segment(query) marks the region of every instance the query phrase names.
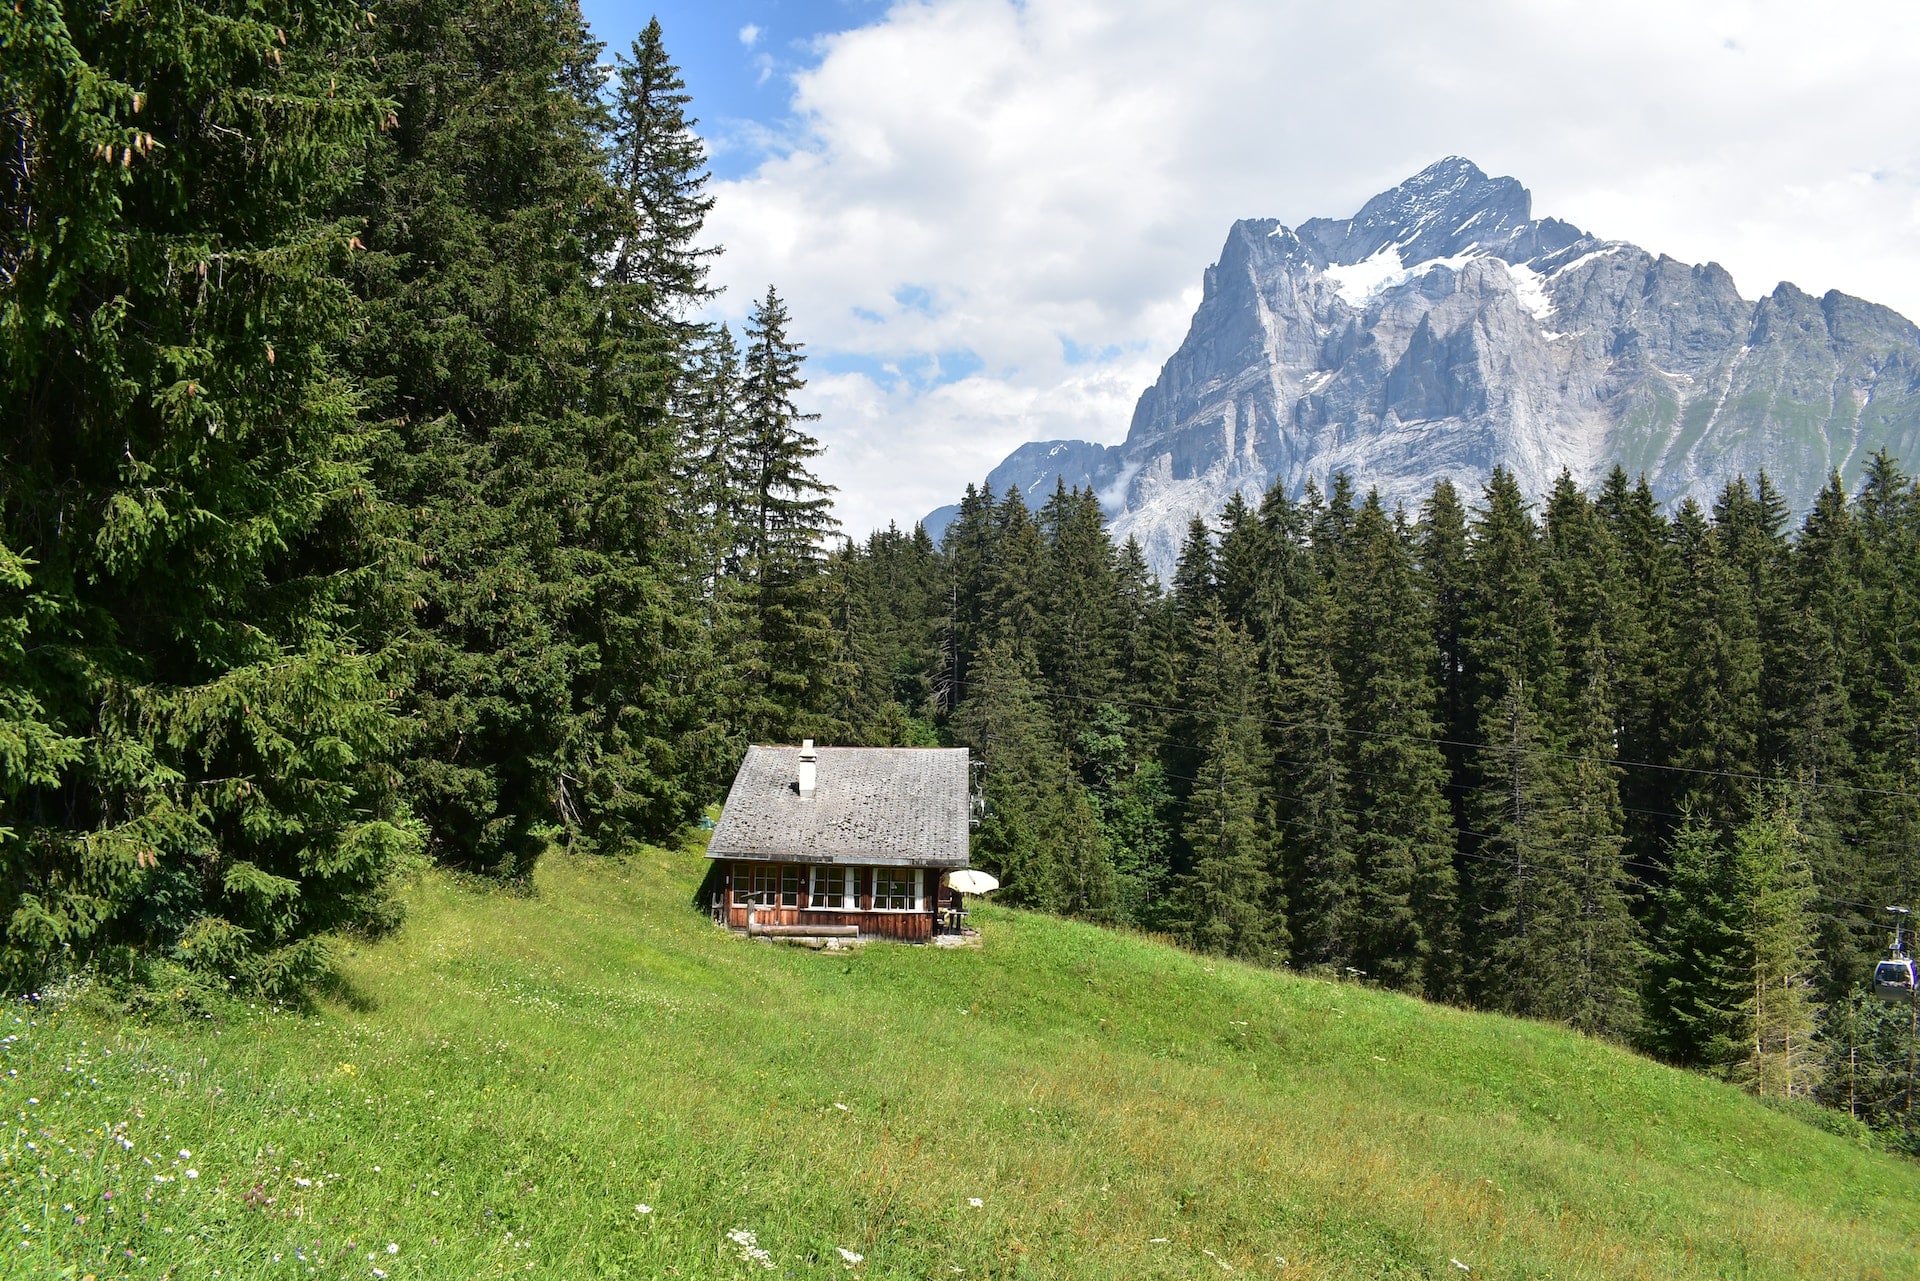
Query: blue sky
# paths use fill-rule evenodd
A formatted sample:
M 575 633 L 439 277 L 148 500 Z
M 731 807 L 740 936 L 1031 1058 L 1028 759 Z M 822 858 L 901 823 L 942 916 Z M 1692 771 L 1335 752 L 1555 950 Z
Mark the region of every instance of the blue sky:
M 1205 272 L 1237 217 L 1340 217 L 1437 158 L 1457 153 L 1531 188 L 1535 211 L 1690 262 L 1721 262 L 1750 299 L 1786 278 L 1817 294 L 1833 288 L 1920 314 L 1920 5 L 1901 0 L 1795 5 L 1764 0 L 1065 0 L 585 0 L 598 37 L 621 50 L 656 12 L 712 153 L 716 319 L 739 325 L 751 301 L 776 284 L 810 355 L 806 402 L 827 452 L 819 463 L 849 533 L 913 519 L 949 501 L 1025 440 L 1122 440 L 1138 398 L 1185 335 Z
M 625 53 L 651 16 L 660 20 L 669 53 L 681 68 L 704 132 L 713 146 L 712 170 L 716 178 L 732 178 L 753 171 L 764 151 L 753 143 L 754 125 L 777 132 L 790 111 L 793 72 L 817 61 L 816 43 L 820 37 L 866 25 L 885 13 L 885 0 L 669 0 L 639 5 L 621 0 L 585 0 L 583 12 L 608 51 Z

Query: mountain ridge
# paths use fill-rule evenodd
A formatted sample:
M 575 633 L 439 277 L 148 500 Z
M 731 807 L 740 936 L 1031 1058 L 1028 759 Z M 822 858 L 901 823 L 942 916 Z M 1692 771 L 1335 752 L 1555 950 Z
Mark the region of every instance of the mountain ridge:
M 1890 308 L 1832 290 L 1817 298 L 1789 282 L 1747 301 L 1719 263 L 1688 264 L 1533 213 L 1531 193 L 1513 177 L 1490 177 L 1464 157 L 1447 157 L 1369 201 L 1350 219 L 1313 218 L 1292 229 L 1271 218 L 1233 223 L 1184 340 L 1137 402 L 1126 439 L 1117 446 L 1070 440 L 1029 442 L 988 474 L 996 494 L 1016 486 L 1033 499 L 1061 480 L 1099 492 L 1114 538 L 1139 537 L 1153 567 L 1166 578 L 1192 515 L 1214 516 L 1234 492 L 1254 498 L 1278 481 L 1293 496 L 1343 470 L 1390 501 L 1416 507 L 1441 477 L 1475 493 L 1497 464 L 1510 468 L 1528 493 L 1541 496 L 1563 469 L 1591 487 L 1616 463 L 1645 476 L 1663 501 L 1710 500 L 1732 478 L 1766 472 L 1796 513 L 1805 511 L 1833 471 L 1851 482 L 1876 448 L 1910 458 L 1920 452 L 1920 328 Z M 928 530 L 938 538 L 954 508 L 929 513 Z

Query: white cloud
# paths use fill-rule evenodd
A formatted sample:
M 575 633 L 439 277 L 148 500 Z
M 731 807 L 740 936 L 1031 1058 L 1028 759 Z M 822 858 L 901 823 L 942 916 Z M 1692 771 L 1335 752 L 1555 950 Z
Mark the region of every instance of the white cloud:
M 740 28 L 737 34 L 740 43 L 744 46 L 751 48 L 756 45 L 762 33 L 762 29 L 758 25 L 750 23 Z
M 741 180 L 718 184 L 711 229 L 728 250 L 717 271 L 731 317 L 776 281 L 816 362 L 811 396 L 848 531 L 916 517 L 980 476 L 1021 440 L 1066 436 L 1120 440 L 1138 395 L 1183 335 L 1205 269 L 1235 217 L 1347 216 L 1371 195 L 1446 153 L 1463 154 L 1532 188 L 1535 210 L 1690 261 L 1720 260 L 1750 297 L 1787 278 L 1814 292 L 1836 287 L 1920 315 L 1920 155 L 1909 122 L 1920 117 L 1920 9 L 1887 0 L 1810 7 L 1743 2 L 1507 0 L 1472 5 L 1390 0 L 1338 4 L 1218 0 L 1203 7 L 1158 0 L 900 0 L 876 24 L 823 39 L 818 63 L 793 81 L 799 140 Z M 972 353 L 965 378 L 929 379 L 927 357 Z M 887 362 L 922 377 L 885 375 Z

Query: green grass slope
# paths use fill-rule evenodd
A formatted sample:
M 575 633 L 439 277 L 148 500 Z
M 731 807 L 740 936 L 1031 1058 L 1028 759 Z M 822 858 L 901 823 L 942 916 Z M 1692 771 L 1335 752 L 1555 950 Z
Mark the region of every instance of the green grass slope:
M 85 1007 L 9 1014 L 0 1072 L 6 1214 L 0 1275 L 44 1277 L 1156 1277 L 1912 1277 L 1920 1274 L 1920 1168 L 1821 1132 L 1718 1085 L 1545 1026 L 1431 1007 L 1389 994 L 1218 963 L 1076 924 L 990 909 L 979 952 L 873 946 L 855 955 L 815 954 L 727 937 L 687 906 L 702 865 L 697 854 L 645 851 L 619 863 L 549 858 L 531 898 L 476 891 L 432 875 L 417 887 L 405 932 L 348 960 L 352 998 L 307 1015 L 249 1010 L 188 1026 L 119 1025 Z

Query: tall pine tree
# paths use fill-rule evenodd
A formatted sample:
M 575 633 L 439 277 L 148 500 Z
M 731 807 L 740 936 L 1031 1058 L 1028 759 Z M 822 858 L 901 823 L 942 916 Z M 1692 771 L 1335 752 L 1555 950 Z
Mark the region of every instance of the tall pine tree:
M 5 287 L 0 303 L 0 582 L 5 589 L 0 781 L 8 804 L 0 844 L 0 985 L 12 986 L 122 947 L 186 962 L 213 980 L 279 994 L 300 988 L 325 968 L 329 931 L 383 926 L 398 918 L 389 887 L 416 841 L 397 799 L 391 762 L 399 742 L 393 657 L 356 635 L 355 614 L 383 611 L 394 523 L 369 474 L 360 395 L 334 359 L 357 317 L 344 269 L 360 242 L 332 212 L 391 109 L 368 83 L 369 64 L 347 51 L 364 14 L 354 5 L 182 4 L 151 11 L 32 2 L 0 16 L 0 148 L 11 158 L 0 194 Z
M 752 742 L 783 742 L 805 736 L 833 739 L 841 730 L 830 717 L 845 679 L 829 608 L 830 583 L 824 572 L 827 536 L 838 524 L 831 514 L 831 488 L 820 481 L 809 466 L 823 449 L 804 427 L 818 416 L 801 411 L 794 397 L 804 388 L 802 345 L 788 336 L 789 315 L 772 287 L 755 306 L 747 325 L 740 412 L 744 453 L 740 566 L 742 602 L 732 647 L 726 651 L 739 692 L 733 720 Z
M 1354 951 L 1355 965 L 1385 984 L 1414 991 L 1443 992 L 1451 981 L 1456 905 L 1453 835 L 1446 795 L 1446 764 L 1439 748 L 1430 605 L 1415 574 L 1409 533 L 1385 513 L 1377 494 L 1370 494 L 1354 523 L 1352 552 L 1343 585 L 1341 666 L 1350 721 L 1351 803 L 1356 833 L 1355 904 L 1364 926 Z
M 1188 866 L 1182 889 L 1185 937 L 1195 948 L 1274 964 L 1286 958 L 1287 940 L 1284 896 L 1277 881 L 1266 791 L 1263 785 L 1261 728 L 1247 712 L 1256 688 L 1255 650 L 1245 636 L 1215 608 L 1199 619 L 1198 662 L 1184 688 L 1183 700 L 1195 716 L 1199 765 L 1187 791 L 1181 831 Z

